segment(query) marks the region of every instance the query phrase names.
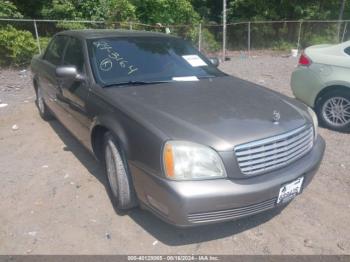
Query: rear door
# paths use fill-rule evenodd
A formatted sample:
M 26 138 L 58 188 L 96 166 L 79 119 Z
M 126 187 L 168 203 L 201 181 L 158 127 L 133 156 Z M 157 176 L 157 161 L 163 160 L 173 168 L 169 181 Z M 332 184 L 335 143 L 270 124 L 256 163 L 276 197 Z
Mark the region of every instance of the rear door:
M 64 115 L 61 106 L 57 102 L 57 98 L 60 94 L 60 90 L 58 81 L 56 77 L 56 68 L 62 64 L 64 50 L 68 42 L 68 37 L 63 35 L 56 35 L 52 40 L 47 48 L 42 60 L 42 65 L 40 69 L 39 76 L 39 84 L 43 91 L 46 103 L 57 117 L 61 120 Z
M 90 142 L 90 135 L 89 130 L 91 121 L 88 115 L 86 102 L 89 94 L 89 88 L 87 80 L 59 79 L 59 86 L 61 90 L 60 96 L 58 98 L 59 102 L 66 111 L 65 124 L 70 130 L 82 143 L 88 147 Z M 69 40 L 63 58 L 62 66 L 72 66 L 76 68 L 79 74 L 85 77 L 86 73 L 84 51 L 84 46 L 82 40 L 74 37 L 69 37 Z

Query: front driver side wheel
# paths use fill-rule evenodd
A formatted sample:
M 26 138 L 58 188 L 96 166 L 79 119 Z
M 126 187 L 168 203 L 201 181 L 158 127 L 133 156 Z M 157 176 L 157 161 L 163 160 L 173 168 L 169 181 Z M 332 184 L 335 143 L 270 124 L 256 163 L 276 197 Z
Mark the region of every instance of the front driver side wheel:
M 136 195 L 133 186 L 131 177 L 128 171 L 127 164 L 123 157 L 122 152 L 118 147 L 116 141 L 112 135 L 108 131 L 104 138 L 104 154 L 107 177 L 109 184 L 110 194 L 114 205 L 117 209 L 121 209 L 123 210 L 132 208 L 137 205 Z
M 53 116 L 46 105 L 43 94 L 42 88 L 38 87 L 36 90 L 36 104 L 38 108 L 40 116 L 46 121 L 52 120 L 53 118 Z

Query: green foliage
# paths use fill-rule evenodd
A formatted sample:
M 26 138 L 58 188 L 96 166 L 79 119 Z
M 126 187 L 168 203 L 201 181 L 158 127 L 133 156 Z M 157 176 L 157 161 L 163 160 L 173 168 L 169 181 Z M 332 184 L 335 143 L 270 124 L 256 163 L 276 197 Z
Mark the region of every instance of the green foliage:
M 207 29 L 202 29 L 202 46 L 203 50 L 204 50 L 208 52 L 215 52 L 219 51 L 221 47 L 220 45 L 215 39 L 214 35 Z
M 8 25 L 9 26 L 4 27 L 0 29 L 0 66 L 23 66 L 29 64 L 30 61 L 33 55 L 38 52 L 35 40 L 30 32 L 21 30 L 18 30 L 13 27 Z
M 333 24 L 329 25 L 325 24 L 320 25 L 316 24 L 313 24 L 309 25 L 305 25 L 304 28 L 301 39 L 301 46 L 304 48 L 312 45 L 323 44 L 333 44 L 337 43 L 338 39 L 337 34 L 337 24 Z
M 202 28 L 202 33 L 201 31 L 202 36 L 201 41 L 201 48 L 204 52 L 208 53 L 212 52 L 216 52 L 220 50 L 221 46 L 220 45 L 216 40 L 214 35 L 206 28 Z M 199 31 L 196 26 L 196 28 L 191 31 L 191 41 L 197 45 L 199 38 Z
M 281 51 L 290 51 L 292 49 L 296 48 L 296 45 L 293 43 L 288 42 L 284 41 L 276 41 L 278 42 L 273 42 L 272 45 L 272 50 Z
M 45 50 L 49 43 L 51 39 L 51 37 L 40 37 L 39 40 L 42 53 L 46 51 Z
M 47 5 L 44 6 L 41 12 L 42 16 L 47 18 L 54 19 L 61 19 L 70 20 L 79 19 L 83 16 L 77 7 L 78 6 L 75 6 L 73 1 L 69 0 L 51 0 L 53 1 L 48 1 Z
M 194 8 L 203 20 L 207 22 L 212 22 L 221 23 L 222 21 L 222 17 L 223 1 L 221 0 L 217 1 L 209 0 L 191 0 L 191 2 Z
M 58 22 L 56 26 L 57 26 L 58 29 L 67 30 L 73 30 L 86 29 L 86 27 L 84 23 L 72 22 L 74 23 L 70 22 Z
M 0 16 L 13 17 L 20 17 L 22 12 L 26 17 L 36 18 L 63 19 L 112 20 L 119 22 L 135 20 L 136 16 L 141 22 L 153 24 L 157 23 L 170 24 L 192 24 L 199 19 L 206 21 L 214 21 L 218 23 L 222 22 L 222 0 L 10 0 L 2 0 L 0 3 Z M 257 20 L 284 20 L 313 19 L 317 20 L 322 19 L 337 19 L 339 14 L 340 0 L 231 0 L 227 0 L 227 8 L 228 21 Z M 350 1 L 346 1 L 345 6 L 344 19 L 349 19 L 350 15 Z
M 119 21 L 134 20 L 136 16 L 135 15 L 135 7 L 127 0 L 87 0 L 83 1 L 73 0 L 53 0 L 46 3 L 43 7 L 41 12 L 42 16 L 52 19 L 75 20 L 108 20 Z
M 109 12 L 106 18 L 106 20 L 113 21 L 135 21 L 136 19 L 136 9 L 134 5 L 132 4 L 127 0 L 114 0 L 109 2 L 111 2 L 111 4 L 109 8 Z
M 230 0 L 228 6 L 228 17 L 229 21 L 246 20 L 294 20 L 305 19 L 303 20 L 312 19 L 337 19 L 339 11 L 339 0 L 307 0 L 309 1 L 301 0 Z M 349 15 L 349 13 L 345 13 L 345 17 Z M 347 7 L 349 7 L 349 3 L 347 3 Z
M 302 45 L 305 47 L 307 47 L 313 45 L 324 44 L 328 44 L 337 43 L 337 42 L 334 37 L 331 36 L 333 35 L 328 35 L 322 36 L 314 34 L 311 34 L 309 37 L 302 41 Z
M 41 12 L 44 5 L 48 3 L 46 2 L 50 2 L 53 0 L 11 0 L 12 3 L 14 3 L 20 12 L 24 17 L 31 18 L 39 19 L 42 18 Z
M 23 18 L 21 17 L 66 20 L 85 20 L 106 21 L 100 24 L 60 22 L 56 24 L 44 23 L 37 23 L 41 42 L 43 47 L 47 45 L 48 39 L 41 36 L 51 36 L 59 30 L 91 28 L 129 28 L 128 22 L 139 22 L 151 25 L 160 24 L 170 27 L 171 33 L 198 44 L 198 23 L 222 23 L 222 0 L 91 0 L 0 0 L 0 17 Z M 341 0 L 227 0 L 227 12 L 228 22 L 263 20 L 338 19 Z M 270 48 L 277 50 L 288 50 L 297 46 L 299 23 L 281 23 L 251 24 L 251 49 Z M 18 65 L 25 62 L 21 57 L 27 57 L 28 63 L 32 54 L 36 52 L 35 41 L 29 32 L 21 31 L 17 29 L 34 30 L 31 24 L 16 24 L 17 30 L 11 27 L 1 28 L 0 65 Z M 333 43 L 337 41 L 337 23 L 303 23 L 300 43 L 302 47 L 320 43 Z M 227 26 L 227 47 L 232 50 L 247 49 L 248 32 L 246 23 Z M 202 27 L 202 49 L 206 52 L 215 52 L 221 48 L 222 32 L 221 27 Z M 164 27 L 146 27 L 134 24 L 133 28 L 137 30 L 156 30 L 164 33 Z M 350 1 L 346 1 L 343 19 L 350 19 Z M 183 26 L 170 26 L 172 25 L 185 25 Z M 10 51 L 5 53 L 5 49 Z
M 0 18 L 22 18 L 23 16 L 18 10 L 17 8 L 12 2 L 8 1 L 2 1 L 4 2 L 0 2 Z
M 289 50 L 297 47 L 297 39 L 298 35 L 299 23 L 270 23 L 264 24 L 257 23 L 259 24 L 251 24 L 251 44 L 252 48 L 260 49 L 265 48 L 271 48 L 277 50 Z
M 159 23 L 168 25 L 173 24 L 193 24 L 197 23 L 200 19 L 199 15 L 193 8 L 189 0 L 135 0 L 133 2 L 136 7 L 136 14 L 139 20 L 144 23 L 149 24 L 155 24 Z
M 308 39 L 304 39 L 301 41 L 301 45 L 305 48 L 309 46 L 320 44 L 327 44 L 333 41 L 329 41 L 328 37 L 322 36 L 318 36 L 314 34 L 310 35 L 309 35 Z

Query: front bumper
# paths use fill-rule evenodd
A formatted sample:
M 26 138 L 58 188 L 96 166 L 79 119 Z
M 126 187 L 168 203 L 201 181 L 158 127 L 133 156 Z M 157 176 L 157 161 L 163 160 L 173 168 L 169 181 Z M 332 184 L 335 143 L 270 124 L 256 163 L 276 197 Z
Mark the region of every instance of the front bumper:
M 325 148 L 325 143 L 322 137 L 318 136 L 313 149 L 305 156 L 288 166 L 269 173 L 249 178 L 232 180 L 230 179 L 222 179 L 199 181 L 172 181 L 156 176 L 147 174 L 135 166 L 131 166 L 136 191 L 141 204 L 167 222 L 182 227 L 232 220 L 262 212 L 269 209 L 276 207 L 276 201 L 281 185 L 294 180 L 299 177 L 304 176 L 304 180 L 303 189 L 307 186 L 316 172 L 319 166 L 323 156 Z

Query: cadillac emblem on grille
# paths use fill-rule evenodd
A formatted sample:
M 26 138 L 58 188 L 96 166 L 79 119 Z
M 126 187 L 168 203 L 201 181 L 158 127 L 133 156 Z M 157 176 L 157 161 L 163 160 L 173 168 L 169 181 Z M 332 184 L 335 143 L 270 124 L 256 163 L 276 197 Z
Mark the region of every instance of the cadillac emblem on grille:
M 279 124 L 279 121 L 281 117 L 280 112 L 276 110 L 274 110 L 273 113 L 273 123 L 275 124 Z

